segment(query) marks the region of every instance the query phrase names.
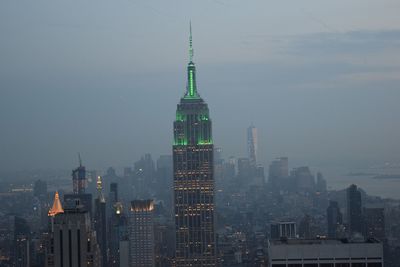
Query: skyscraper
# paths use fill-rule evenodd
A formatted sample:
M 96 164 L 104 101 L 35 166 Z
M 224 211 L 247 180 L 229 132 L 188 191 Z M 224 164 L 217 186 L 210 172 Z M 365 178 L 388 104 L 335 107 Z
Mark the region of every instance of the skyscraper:
M 187 69 L 187 85 L 186 92 L 177 106 L 176 117 L 174 124 L 173 166 L 174 170 L 174 197 L 176 240 L 175 266 L 216 266 L 215 247 L 214 216 L 214 189 L 213 166 L 213 143 L 211 133 L 211 123 L 208 106 L 197 92 L 196 77 L 196 69 L 193 60 L 192 35 L 190 29 L 190 47 L 189 52 L 190 60 Z
M 87 193 L 86 192 L 86 169 L 83 165 L 79 154 L 79 166 L 75 169 L 72 171 L 73 189 L 73 194 L 65 194 L 64 197 L 64 202 L 73 202 L 77 200 L 79 200 L 80 205 L 83 205 L 83 208 L 89 211 L 90 216 L 92 216 L 92 195 Z
M 349 228 L 349 232 L 350 234 L 359 233 L 363 233 L 363 226 L 362 209 L 361 194 L 356 185 L 352 184 L 347 190 L 347 220 Z
M 51 234 L 51 240 L 50 245 L 47 249 L 47 257 L 52 256 L 52 261 L 47 260 L 47 266 L 62 267 L 72 266 L 73 267 L 83 266 L 87 267 L 92 266 L 100 267 L 100 252 L 97 244 L 96 235 L 92 229 L 89 213 L 79 204 L 79 200 L 67 202 L 64 208 L 64 212 L 56 214 L 54 218 L 54 229 Z
M 127 218 L 123 211 L 123 207 L 121 201 L 114 204 L 109 222 L 108 224 L 109 228 L 109 237 L 108 241 L 109 247 L 109 262 L 108 266 L 113 267 L 128 266 L 128 263 L 124 264 L 120 260 L 120 258 L 124 258 L 129 263 L 128 257 L 129 252 L 121 255 L 121 242 L 128 242 L 127 222 Z M 129 251 L 129 244 L 127 250 Z
M 257 162 L 257 155 L 258 145 L 257 128 L 253 126 L 249 126 L 247 130 L 247 143 L 248 155 L 250 162 L 250 163 L 252 166 L 256 166 Z
M 368 237 L 372 237 L 377 239 L 383 242 L 384 241 L 386 237 L 385 232 L 385 221 L 384 208 L 378 207 L 367 207 L 369 208 L 364 208 L 365 228 L 365 236 Z
M 94 226 L 96 233 L 98 242 L 100 249 L 102 266 L 105 267 L 107 266 L 108 259 L 107 258 L 107 226 L 106 219 L 107 221 L 106 212 L 106 202 L 103 193 L 102 189 L 103 189 L 101 176 L 98 176 L 96 184 L 97 184 L 98 196 L 95 200 Z
M 85 166 L 82 166 L 82 162 L 79 154 L 79 167 L 78 167 L 72 171 L 73 187 L 73 193 L 76 194 L 81 194 L 85 193 L 86 181 L 86 171 Z
M 328 237 L 331 238 L 337 238 L 337 232 L 338 226 L 340 226 L 343 222 L 342 214 L 341 214 L 339 206 L 337 201 L 330 201 L 329 205 L 327 209 L 327 217 Z
M 133 200 L 131 204 L 129 215 L 129 240 L 130 262 L 130 267 L 154 267 L 155 262 L 154 249 L 154 222 L 153 220 L 154 204 L 153 200 Z
M 279 188 L 281 185 L 283 179 L 288 177 L 289 173 L 288 162 L 288 158 L 286 157 L 280 157 L 270 163 L 269 168 L 269 172 L 268 181 L 269 185 L 273 188 Z

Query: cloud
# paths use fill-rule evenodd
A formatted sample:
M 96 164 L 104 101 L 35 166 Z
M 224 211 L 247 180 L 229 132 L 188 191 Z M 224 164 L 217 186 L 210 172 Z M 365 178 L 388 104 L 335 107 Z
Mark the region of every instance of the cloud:
M 400 30 L 380 31 L 360 31 L 362 30 L 339 33 L 316 33 L 298 36 L 293 37 L 287 48 L 286 52 L 289 53 L 305 55 L 324 55 L 328 56 L 331 55 L 335 56 L 340 55 L 353 55 L 351 56 L 379 53 L 396 50 L 396 51 L 400 50 Z

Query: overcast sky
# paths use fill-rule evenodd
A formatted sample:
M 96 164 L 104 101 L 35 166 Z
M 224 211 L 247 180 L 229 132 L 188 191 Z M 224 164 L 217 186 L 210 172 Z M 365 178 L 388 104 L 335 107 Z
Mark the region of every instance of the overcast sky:
M 147 151 L 155 156 L 171 153 L 172 129 L 176 106 L 185 89 L 189 23 L 192 19 L 195 56 L 199 93 L 209 104 L 213 126 L 215 145 L 223 148 L 225 157 L 246 155 L 246 128 L 252 123 L 259 129 L 260 163 L 267 165 L 274 157 L 285 155 L 297 164 L 319 165 L 366 164 L 399 160 L 400 115 L 400 0 L 268 1 L 218 0 L 190 1 L 186 0 L 106 1 L 73 0 L 65 1 L 43 0 L 27 1 L 1 0 L 0 5 L 0 170 L 14 170 L 48 168 L 72 169 L 77 163 L 77 152 L 81 153 L 87 168 L 120 167 L 130 165 Z

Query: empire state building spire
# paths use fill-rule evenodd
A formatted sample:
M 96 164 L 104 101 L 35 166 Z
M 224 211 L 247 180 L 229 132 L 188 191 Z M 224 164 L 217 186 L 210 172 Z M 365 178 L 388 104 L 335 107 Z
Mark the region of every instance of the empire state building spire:
M 196 69 L 193 60 L 194 53 L 192 35 L 192 29 L 191 24 L 190 22 L 190 26 L 189 47 L 189 63 L 187 69 L 187 89 L 185 94 L 184 99 L 198 99 L 201 97 L 200 96 L 197 91 L 196 78 Z
M 192 39 L 192 32 L 191 21 L 190 24 L 190 30 L 189 45 L 189 56 L 190 62 L 193 62 L 193 58 L 194 54 Z

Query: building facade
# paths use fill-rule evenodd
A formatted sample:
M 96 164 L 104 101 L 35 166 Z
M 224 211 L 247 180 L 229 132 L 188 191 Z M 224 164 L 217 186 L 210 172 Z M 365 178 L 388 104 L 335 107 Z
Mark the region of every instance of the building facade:
M 362 204 L 361 193 L 358 189 L 356 185 L 352 184 L 348 189 L 347 187 L 347 220 L 349 232 L 352 235 L 357 233 L 361 234 L 364 232 L 363 229 L 364 228 L 362 210 Z
M 250 162 L 250 163 L 252 166 L 256 166 L 257 164 L 257 157 L 258 143 L 257 128 L 253 126 L 249 126 L 247 130 L 247 145 L 248 155 Z
M 280 239 L 284 238 L 289 239 L 297 238 L 297 230 L 296 223 L 294 222 L 277 222 L 271 224 L 271 239 Z
M 173 162 L 174 180 L 174 203 L 176 238 L 176 252 L 174 264 L 178 266 L 216 266 L 214 221 L 214 188 L 213 165 L 213 142 L 211 132 L 211 121 L 208 106 L 198 93 L 196 83 L 196 69 L 193 60 L 192 35 L 190 33 L 190 61 L 187 68 L 187 90 L 177 106 L 176 117 L 174 124 Z
M 328 237 L 331 238 L 337 238 L 338 228 L 343 222 L 343 218 L 337 201 L 330 201 L 329 205 L 327 209 L 327 223 Z
M 76 202 L 71 202 L 66 205 L 63 213 L 59 213 L 54 216 L 54 225 L 50 237 L 51 239 L 47 248 L 47 266 L 62 267 L 100 267 L 101 259 L 99 247 L 97 243 L 95 231 L 91 228 L 91 222 L 89 214 L 78 201 Z
M 366 207 L 368 208 L 364 208 L 364 212 L 365 230 L 365 235 L 368 239 L 370 237 L 375 238 L 383 242 L 386 238 L 385 229 L 385 219 L 384 208 L 376 207 Z
M 131 204 L 129 215 L 129 223 L 128 227 L 129 235 L 129 259 L 131 267 L 155 267 L 154 242 L 154 204 L 153 200 L 133 200 Z

